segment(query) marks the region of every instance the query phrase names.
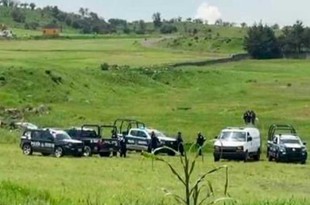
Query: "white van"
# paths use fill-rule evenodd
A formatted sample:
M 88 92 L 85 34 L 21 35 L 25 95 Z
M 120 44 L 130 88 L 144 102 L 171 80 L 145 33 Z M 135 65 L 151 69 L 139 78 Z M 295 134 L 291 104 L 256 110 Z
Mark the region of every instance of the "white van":
M 254 127 L 230 127 L 223 129 L 218 137 L 217 136 L 214 145 L 214 161 L 218 161 L 221 159 L 240 159 L 246 161 L 251 157 L 258 162 L 260 160 L 261 148 L 261 138 L 260 133 L 258 129 Z

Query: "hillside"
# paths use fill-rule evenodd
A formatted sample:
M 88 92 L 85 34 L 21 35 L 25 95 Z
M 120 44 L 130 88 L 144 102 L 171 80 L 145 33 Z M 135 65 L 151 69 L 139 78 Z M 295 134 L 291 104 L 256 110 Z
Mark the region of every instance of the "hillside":
M 182 129 L 187 140 L 193 139 L 195 133 L 199 130 L 203 131 L 209 137 L 216 135 L 220 128 L 229 125 L 238 125 L 242 124 L 241 116 L 244 110 L 251 108 L 257 110 L 260 120 L 260 127 L 265 131 L 270 124 L 276 122 L 291 123 L 296 125 L 301 134 L 307 137 L 310 128 L 307 122 L 309 110 L 307 103 L 309 97 L 304 95 L 309 89 L 308 61 L 283 60 L 265 61 L 247 61 L 216 66 L 200 67 L 185 67 L 181 69 L 167 69 L 151 70 L 142 65 L 150 65 L 204 58 L 207 54 L 191 52 L 179 52 L 163 49 L 142 48 L 138 45 L 133 46 L 134 39 L 107 39 L 109 40 L 65 41 L 38 41 L 12 42 L 9 48 L 2 45 L 0 51 L 4 57 L 1 63 L 1 85 L 0 89 L 1 105 L 5 108 L 15 107 L 21 109 L 27 106 L 36 107 L 42 104 L 51 108 L 49 115 L 38 115 L 26 114 L 26 119 L 43 126 L 59 126 L 63 127 L 93 122 L 110 122 L 119 117 L 134 117 L 145 121 L 151 126 L 161 128 L 172 135 Z M 102 70 L 99 65 L 104 62 L 111 64 L 126 65 L 131 66 L 123 70 L 114 69 L 107 71 Z M 31 50 L 27 47 L 35 42 L 41 46 Z M 116 47 L 115 40 L 119 43 Z

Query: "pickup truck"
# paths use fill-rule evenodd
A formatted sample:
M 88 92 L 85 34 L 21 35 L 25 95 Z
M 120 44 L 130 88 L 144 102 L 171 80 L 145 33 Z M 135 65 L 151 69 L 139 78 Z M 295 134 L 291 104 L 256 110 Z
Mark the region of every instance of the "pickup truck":
M 267 156 L 269 161 L 275 160 L 277 162 L 283 161 L 290 162 L 296 161 L 302 163 L 300 164 L 305 164 L 307 159 L 307 152 L 306 143 L 301 141 L 301 140 L 297 134 L 296 131 L 292 125 L 271 125 L 269 129 L 268 135 L 267 152 Z
M 103 134 L 103 130 L 109 129 L 110 130 L 116 130 L 115 126 L 109 125 L 84 125 L 81 127 L 75 128 L 71 128 L 65 131 L 70 135 L 70 137 L 73 139 L 79 140 L 83 142 L 85 146 L 84 147 L 84 155 L 85 157 L 89 157 L 93 155 L 94 154 L 98 154 L 103 157 L 106 157 L 111 155 L 112 152 L 115 157 L 119 149 L 118 141 L 117 137 L 115 137 L 111 136 L 110 138 L 106 137 L 104 139 Z
M 151 139 L 151 133 L 154 132 L 160 143 L 157 147 L 165 146 L 169 147 L 175 150 L 179 150 L 177 148 L 177 143 L 176 139 L 168 137 L 166 135 L 159 131 L 155 129 L 143 128 L 133 128 L 129 130 L 128 135 L 125 136 L 127 141 L 127 149 L 129 150 L 142 151 L 150 151 L 150 147 L 149 147 Z M 161 150 L 161 153 L 166 153 L 172 156 L 176 153 L 172 151 L 167 149 L 168 150 Z

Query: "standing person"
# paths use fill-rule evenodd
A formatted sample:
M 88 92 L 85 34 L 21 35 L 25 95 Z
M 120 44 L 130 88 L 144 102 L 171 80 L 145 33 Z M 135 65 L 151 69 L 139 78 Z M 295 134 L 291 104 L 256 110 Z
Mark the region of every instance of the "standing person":
M 183 144 L 182 133 L 180 132 L 178 132 L 177 137 L 176 139 L 178 148 L 178 152 L 180 152 L 181 156 L 184 156 L 184 148 Z
M 152 152 L 157 148 L 160 143 L 160 142 L 157 136 L 156 136 L 154 131 L 152 131 L 151 134 L 151 139 L 149 147 L 150 147 L 149 150 L 151 152 Z
M 120 148 L 120 157 L 122 157 L 126 158 L 127 148 L 126 138 L 124 134 L 121 138 L 120 136 L 119 142 Z
M 250 111 L 251 115 L 251 122 L 254 126 L 255 125 L 256 115 L 254 111 L 252 110 Z
M 244 111 L 243 117 L 245 124 L 247 124 L 248 116 L 248 111 L 246 111 L 245 113 Z
M 196 144 L 199 150 L 199 153 L 198 153 L 200 157 L 202 154 L 202 147 L 206 139 L 204 137 L 201 133 L 202 132 L 198 132 L 197 141 L 196 139 Z

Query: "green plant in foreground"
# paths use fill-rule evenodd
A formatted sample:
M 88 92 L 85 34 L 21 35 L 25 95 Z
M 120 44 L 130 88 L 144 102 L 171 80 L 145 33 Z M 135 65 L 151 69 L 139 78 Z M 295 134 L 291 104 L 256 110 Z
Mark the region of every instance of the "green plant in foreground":
M 215 168 L 201 175 L 196 181 L 192 182 L 192 176 L 194 172 L 196 163 L 199 157 L 198 152 L 195 155 L 194 159 L 191 159 L 187 153 L 190 153 L 195 144 L 194 144 L 189 148 L 188 152 L 184 151 L 184 156 L 181 156 L 180 153 L 166 146 L 155 149 L 152 153 L 142 153 L 143 156 L 152 159 L 152 162 L 156 161 L 160 161 L 165 163 L 169 167 L 171 171 L 177 178 L 181 182 L 183 187 L 184 187 L 185 193 L 184 197 L 177 194 L 172 193 L 165 189 L 164 190 L 167 196 L 173 196 L 176 201 L 181 204 L 192 205 L 215 204 L 222 201 L 232 200 L 228 193 L 228 168 L 226 165 Z M 214 191 L 211 182 L 207 178 L 207 176 L 220 170 L 225 168 L 226 174 L 226 179 L 224 191 L 224 197 L 219 198 L 215 198 Z M 165 149 L 175 152 L 179 156 L 180 162 L 182 165 L 183 170 L 183 175 L 177 171 L 175 167 L 165 159 L 155 155 L 158 152 Z M 207 190 L 207 194 L 204 196 L 202 196 L 202 191 L 205 187 Z M 206 186 L 203 182 L 207 181 Z M 198 148 L 202 149 L 203 147 Z

